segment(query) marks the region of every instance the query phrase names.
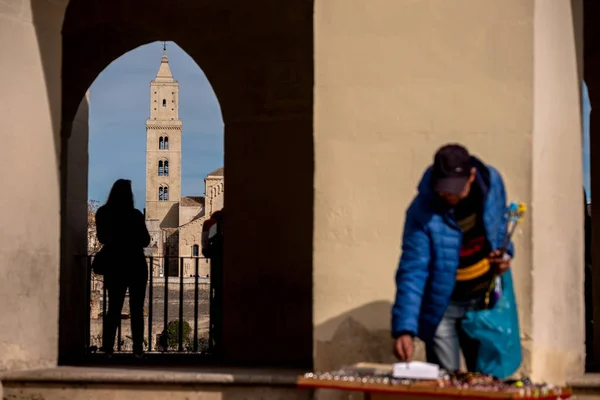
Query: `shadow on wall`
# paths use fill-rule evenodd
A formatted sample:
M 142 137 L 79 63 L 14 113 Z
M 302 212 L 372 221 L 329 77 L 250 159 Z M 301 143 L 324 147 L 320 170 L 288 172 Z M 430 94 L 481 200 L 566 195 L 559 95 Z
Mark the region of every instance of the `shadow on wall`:
M 370 329 L 369 326 L 386 327 L 390 325 L 390 316 L 392 304 L 387 301 L 378 301 L 363 305 L 324 322 L 315 328 L 315 371 L 330 371 L 361 362 L 368 362 L 390 364 L 398 361 L 393 352 L 394 341 L 390 333 L 390 329 Z M 359 392 L 346 392 L 334 390 L 318 389 L 315 398 L 322 400 L 364 400 L 364 395 Z M 417 340 L 416 344 L 414 360 L 425 361 L 425 353 L 423 343 Z M 319 338 L 330 338 L 324 341 Z
M 179 222 L 179 208 L 178 204 L 173 204 L 162 221 L 160 227 L 161 228 L 171 228 L 179 225 L 178 220 Z
M 386 301 L 379 301 L 370 303 L 342 314 L 323 323 L 316 327 L 315 338 L 315 369 L 321 371 L 329 371 L 360 362 L 393 363 L 398 361 L 393 353 L 394 342 L 389 328 L 372 330 L 366 325 L 375 326 L 389 326 L 390 322 L 391 303 Z M 423 343 L 418 340 L 415 351 L 415 359 L 424 361 L 425 355 Z M 320 337 L 330 337 L 330 340 L 319 340 Z
M 61 156 L 61 130 L 68 129 L 70 132 L 73 115 L 67 128 L 61 125 L 61 61 L 61 39 L 60 32 L 62 28 L 63 17 L 66 7 L 66 2 L 50 2 L 42 0 L 31 0 L 32 17 L 36 32 L 36 36 L 38 44 L 46 86 L 48 101 L 49 106 L 51 110 L 55 148 L 54 148 L 57 159 Z M 81 96 L 75 107 L 78 107 L 83 97 Z
M 391 364 L 399 361 L 393 354 L 394 341 L 391 336 L 389 328 L 383 329 L 369 329 L 369 326 L 389 326 L 392 303 L 385 301 L 379 301 L 370 303 L 342 314 L 323 323 L 316 327 L 315 338 L 315 371 L 330 371 L 361 362 L 367 362 Z M 530 375 L 530 350 L 523 346 L 523 361 L 518 371 L 513 375 L 517 378 L 522 378 Z M 319 394 L 319 399 L 354 399 L 357 395 L 347 395 L 326 390 Z M 414 360 L 425 361 L 425 344 L 416 338 Z M 461 368 L 465 368 L 464 359 L 461 358 Z M 319 340 L 323 337 L 329 337 L 329 340 Z

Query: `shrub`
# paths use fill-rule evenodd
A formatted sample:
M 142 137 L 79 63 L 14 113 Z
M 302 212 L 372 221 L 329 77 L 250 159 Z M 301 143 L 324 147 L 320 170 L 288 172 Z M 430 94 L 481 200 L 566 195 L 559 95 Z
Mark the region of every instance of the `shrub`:
M 164 350 L 171 349 L 178 349 L 179 345 L 179 320 L 172 320 L 167 324 L 166 333 L 164 329 L 158 337 L 158 346 Z M 187 321 L 183 321 L 183 348 L 189 348 L 191 341 L 191 337 L 192 329 L 190 325 Z

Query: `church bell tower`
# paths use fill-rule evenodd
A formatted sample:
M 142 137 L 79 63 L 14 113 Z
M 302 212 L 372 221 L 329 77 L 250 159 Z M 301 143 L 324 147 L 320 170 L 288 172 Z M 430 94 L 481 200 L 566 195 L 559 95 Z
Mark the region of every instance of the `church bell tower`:
M 178 115 L 179 84 L 172 76 L 166 52 L 166 42 L 163 46 L 163 53 L 159 69 L 155 79 L 150 84 L 150 116 L 146 123 L 147 140 L 146 159 L 146 220 L 157 220 L 160 228 L 177 228 L 179 224 L 179 214 L 178 209 L 181 193 L 181 145 L 182 123 Z

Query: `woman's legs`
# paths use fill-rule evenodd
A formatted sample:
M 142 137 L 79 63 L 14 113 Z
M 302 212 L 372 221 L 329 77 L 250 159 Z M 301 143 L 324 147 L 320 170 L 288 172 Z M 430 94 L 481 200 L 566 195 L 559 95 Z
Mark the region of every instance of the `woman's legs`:
M 114 345 L 117 329 L 121 319 L 121 314 L 124 302 L 127 286 L 122 283 L 105 276 L 105 282 L 108 294 L 108 311 L 103 320 L 103 343 L 102 350 L 107 353 L 112 353 L 114 349 Z
M 147 285 L 148 273 L 146 268 L 145 271 L 139 271 L 136 275 L 132 277 L 129 288 L 132 337 L 134 354 L 142 354 L 144 347 L 144 318 L 143 314 Z

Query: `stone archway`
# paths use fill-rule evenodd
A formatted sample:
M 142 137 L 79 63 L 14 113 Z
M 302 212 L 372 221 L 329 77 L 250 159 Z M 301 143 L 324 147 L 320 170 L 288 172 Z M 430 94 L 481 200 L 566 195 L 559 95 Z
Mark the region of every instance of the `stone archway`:
M 224 271 L 223 338 L 223 363 L 232 364 L 311 366 L 312 360 L 313 135 L 313 0 L 305 0 L 291 3 L 269 0 L 225 6 L 206 1 L 186 0 L 171 4 L 152 0 L 139 8 L 133 0 L 107 0 L 101 1 L 71 0 L 65 15 L 63 28 L 62 137 L 62 188 L 61 325 L 60 336 L 60 358 L 62 363 L 77 362 L 82 346 L 81 327 L 71 328 L 79 312 L 72 305 L 81 298 L 83 292 L 72 287 L 85 287 L 80 274 L 72 270 L 64 246 L 70 213 L 79 209 L 68 198 L 66 189 L 76 173 L 68 168 L 68 154 L 88 149 L 70 147 L 71 122 L 86 91 L 99 73 L 112 61 L 133 48 L 158 40 L 174 40 L 197 62 L 206 74 L 220 102 L 225 126 L 225 162 L 228 171 L 227 236 Z M 266 181 L 272 189 L 268 192 L 258 190 Z M 88 190 L 78 185 L 76 191 Z

